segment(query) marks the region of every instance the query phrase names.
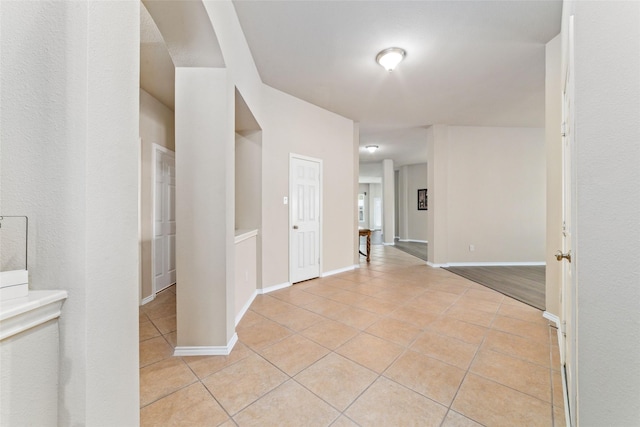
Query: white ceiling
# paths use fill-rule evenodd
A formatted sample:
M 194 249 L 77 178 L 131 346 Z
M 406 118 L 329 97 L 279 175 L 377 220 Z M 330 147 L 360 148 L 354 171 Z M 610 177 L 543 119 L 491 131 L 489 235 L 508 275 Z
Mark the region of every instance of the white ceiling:
M 361 152 L 361 162 L 392 158 L 397 165 L 425 162 L 424 129 L 433 124 L 540 127 L 544 125 L 544 78 L 545 44 L 560 32 L 561 1 L 482 0 L 468 1 L 393 1 L 233 0 L 236 10 L 261 77 L 266 84 L 360 123 L 361 145 L 376 144 L 381 148 L 374 156 Z M 402 47 L 408 52 L 405 60 L 391 74 L 374 62 L 379 50 L 392 46 Z M 145 0 L 147 7 L 152 3 L 201 3 L 193 2 Z M 141 66 L 141 81 L 147 75 Z

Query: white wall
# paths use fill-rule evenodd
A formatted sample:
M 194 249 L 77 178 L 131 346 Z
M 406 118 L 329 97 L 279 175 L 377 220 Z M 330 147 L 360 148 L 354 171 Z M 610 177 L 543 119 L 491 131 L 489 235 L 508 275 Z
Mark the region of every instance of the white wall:
M 233 106 L 234 94 L 225 69 L 176 67 L 176 249 L 177 279 L 180 290 L 177 294 L 177 353 L 188 347 L 226 347 L 231 341 L 234 334 L 235 314 L 234 284 L 235 280 L 234 185 L 234 133 Z
M 261 218 L 262 194 L 262 131 L 247 131 L 235 134 L 235 229 L 259 229 L 262 223 Z
M 381 182 L 382 174 L 382 165 L 381 161 L 376 163 L 363 163 L 359 164 L 359 176 L 360 182 Z M 376 180 L 372 181 L 371 178 L 379 178 Z
M 434 265 L 453 263 L 504 263 L 543 262 L 545 246 L 545 169 L 544 129 L 530 128 L 506 128 L 433 125 L 427 131 L 429 208 L 427 219 L 427 233 L 429 244 L 429 264 Z M 469 251 L 469 245 L 474 245 L 475 251 Z
M 259 249 L 262 253 L 262 286 L 267 287 L 289 282 L 288 249 L 288 205 L 283 205 L 283 197 L 288 195 L 289 189 L 288 180 L 289 154 L 294 153 L 322 159 L 325 171 L 323 189 L 323 272 L 346 268 L 353 266 L 356 241 L 356 183 L 354 179 L 354 158 L 357 154 L 357 149 L 354 145 L 354 122 L 264 85 L 261 81 L 231 1 L 218 1 L 205 3 L 223 54 L 230 81 L 237 87 L 263 131 L 262 138 L 263 159 L 262 164 L 263 199 L 262 212 L 262 245 Z
M 138 243 L 139 33 L 139 4 L 132 2 L 4 2 L 0 3 L 2 35 L 0 75 L 2 91 L 1 103 L 2 177 L 1 199 L 2 211 L 30 216 L 30 252 L 29 257 L 30 285 L 31 289 L 63 289 L 69 291 L 60 320 L 60 364 L 58 425 L 137 425 L 139 421 L 138 306 Z
M 448 205 L 448 262 L 541 262 L 545 260 L 545 170 L 544 129 L 530 128 L 504 128 L 448 126 L 448 177 L 447 181 Z M 475 251 L 469 251 L 469 245 L 475 245 Z
M 427 129 L 428 175 L 429 203 L 430 214 L 427 219 L 427 233 L 429 243 L 428 252 L 428 265 L 442 265 L 448 262 L 448 196 L 448 129 L 446 125 L 433 125 Z
M 174 112 L 144 90 L 140 89 L 139 129 L 141 141 L 141 202 L 140 206 L 141 228 L 141 300 L 152 294 L 152 285 L 153 265 L 152 261 L 153 221 L 153 144 L 159 145 L 173 151 L 175 150 L 175 131 Z
M 407 223 L 406 216 L 406 209 L 401 210 L 400 206 L 406 206 L 407 200 L 406 182 L 407 178 L 406 169 L 401 167 L 400 170 L 394 170 L 394 216 L 395 220 L 394 231 L 394 237 L 402 239 L 404 236 L 405 240 L 408 234 L 406 227 Z
M 262 96 L 264 120 L 261 124 L 263 129 L 263 206 L 262 215 L 264 227 L 262 236 L 263 242 L 263 288 L 289 282 L 289 223 L 288 205 L 283 205 L 283 198 L 289 194 L 289 152 L 323 160 L 322 245 L 322 272 L 328 272 L 353 266 L 353 253 L 357 250 L 353 236 L 358 232 L 355 226 L 356 207 L 354 173 L 353 122 L 335 114 L 312 105 L 265 85 Z
M 383 243 L 386 244 L 393 245 L 395 236 L 395 176 L 393 164 L 393 160 L 389 159 L 384 159 L 382 163 L 383 177 L 382 187 L 383 189 L 383 199 L 382 203 L 383 207 Z
M 143 140 L 143 144 L 148 142 L 160 145 L 170 150 L 175 151 L 175 124 L 174 111 L 162 103 L 143 89 L 140 89 L 140 107 L 139 128 L 140 136 Z
M 575 13 L 575 68 L 576 202 L 574 256 L 576 272 L 577 302 L 577 327 L 578 423 L 584 427 L 608 425 L 625 426 L 637 425 L 640 417 L 640 288 L 640 143 L 640 2 L 564 2 L 563 38 L 567 33 L 567 21 L 569 13 Z
M 358 122 L 353 124 L 352 147 L 353 152 L 352 161 L 352 182 L 354 183 L 353 190 L 353 198 L 355 199 L 358 193 L 359 163 L 359 151 L 360 129 Z M 355 230 L 357 230 L 359 226 L 357 211 L 354 213 L 353 226 L 354 230 L 353 243 L 354 250 L 353 257 L 353 265 L 355 266 L 359 264 L 360 260 L 359 248 L 360 244 L 360 236 L 355 234 Z M 357 210 L 357 204 L 353 206 Z
M 546 263 L 545 278 L 546 285 L 545 292 L 546 303 L 545 308 L 547 312 L 559 316 L 560 312 L 560 285 L 562 270 L 562 264 L 557 261 L 554 255 L 558 249 L 562 249 L 562 140 L 561 133 L 562 109 L 561 46 L 561 36 L 559 35 L 546 45 L 545 114 L 545 141 L 546 163 L 546 199 L 547 203 L 546 222 L 546 242 L 545 259 Z
M 256 295 L 257 283 L 257 262 L 256 264 L 257 239 L 255 235 L 235 243 L 235 291 L 234 293 L 235 307 L 234 315 L 236 320 L 239 320 L 239 316 L 244 314 L 243 311 L 247 309 L 247 304 L 251 302 Z
M 398 209 L 400 217 L 399 225 L 400 235 L 399 233 L 400 240 L 423 241 L 428 241 L 427 231 L 428 211 L 417 209 L 417 195 L 418 189 L 427 189 L 428 172 L 427 163 L 422 164 L 408 165 L 402 166 L 399 171 L 399 187 L 400 197 L 398 198 L 399 204 Z

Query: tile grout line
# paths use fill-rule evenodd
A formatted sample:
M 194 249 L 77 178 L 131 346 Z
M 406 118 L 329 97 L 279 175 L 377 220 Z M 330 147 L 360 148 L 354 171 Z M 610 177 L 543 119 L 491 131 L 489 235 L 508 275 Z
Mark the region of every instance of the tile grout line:
M 486 330 L 482 340 L 478 346 L 471 361 L 470 362 L 460 383 L 449 404 L 447 412 L 441 424 L 441 426 L 443 425 L 449 412 L 453 410 L 452 407 L 459 393 L 461 388 L 470 372 L 473 365 L 486 339 L 486 336 L 494 322 L 498 312 L 503 303 L 502 300 Z M 474 419 L 470 417 L 465 414 L 460 414 L 471 420 L 480 424 L 480 421 Z
M 296 330 L 276 320 L 269 316 L 253 311 L 255 315 L 274 323 L 287 330 L 290 334 L 271 343 L 259 349 L 255 349 L 245 344 L 240 340 L 243 345 L 254 354 L 258 355 L 260 358 L 285 375 L 287 379 L 242 408 L 234 415 L 237 415 L 264 397 L 272 393 L 290 380 L 301 386 L 330 407 L 335 409 L 340 414 L 329 424 L 331 425 L 336 423 L 339 418 L 344 417 L 354 422 L 345 413 L 349 408 L 353 406 L 369 388 L 383 377 L 387 380 L 440 405 L 445 406 L 447 410 L 444 415 L 441 425 L 444 423 L 459 392 L 461 387 L 471 370 L 471 367 L 478 356 L 480 349 L 485 342 L 488 333 L 492 328 L 498 315 L 498 311 L 504 304 L 504 297 L 501 301 L 490 322 L 488 327 L 477 325 L 475 323 L 453 318 L 456 321 L 471 325 L 482 327 L 486 329 L 482 340 L 476 349 L 473 356 L 457 389 L 448 407 L 423 394 L 412 389 L 386 376 L 389 370 L 400 358 L 404 356 L 410 351 L 415 351 L 410 347 L 422 336 L 430 329 L 431 322 L 424 325 L 416 325 L 390 316 L 397 310 L 406 309 L 410 300 L 403 300 L 401 303 L 393 304 L 398 306 L 393 310 L 382 313 L 364 309 L 355 305 L 330 298 L 334 294 L 328 295 L 321 295 L 310 292 L 305 289 L 300 289 L 300 291 L 318 298 L 328 301 L 346 306 L 345 311 L 351 309 L 357 309 L 365 311 L 377 317 L 373 323 L 360 327 L 354 327 L 340 321 L 340 314 L 334 314 L 333 318 L 305 308 L 305 305 L 313 304 L 298 305 L 292 302 L 275 297 L 280 303 L 286 304 L 296 308 L 299 308 L 322 318 L 322 319 L 300 330 Z M 295 377 L 310 367 L 332 354 L 342 357 L 376 374 L 375 379 L 347 405 L 343 411 L 340 410 L 297 381 Z M 276 345 L 284 340 L 297 335 L 310 340 L 328 351 L 328 353 L 324 355 L 292 376 L 283 371 L 259 352 L 259 351 Z M 394 345 L 399 345 L 404 349 L 379 373 L 369 368 L 350 358 L 337 353 L 337 350 L 361 336 L 363 334 L 368 334 Z M 355 335 L 339 345 L 334 349 L 328 348 L 324 345 L 313 340 L 303 335 L 303 332 L 317 324 L 326 321 L 338 322 L 357 331 Z M 381 321 L 391 319 L 399 322 L 410 324 L 416 327 L 420 332 L 406 344 L 392 341 L 382 336 L 375 335 L 367 330 Z M 390 270 L 386 269 L 377 276 L 368 275 L 357 280 L 348 280 L 357 286 L 364 285 L 382 275 L 391 275 L 406 267 L 399 262 L 396 267 Z M 458 295 L 456 299 L 445 308 L 442 312 L 438 314 L 437 319 L 445 317 L 449 309 L 453 306 L 466 294 L 473 288 L 468 287 L 463 293 L 459 294 L 452 293 L 452 295 Z M 202 383 L 204 379 L 245 359 L 245 357 L 221 368 L 202 379 L 197 376 L 189 364 L 181 357 L 182 362 L 186 364 L 195 377 L 197 382 Z M 343 290 L 345 291 L 360 295 L 364 298 L 373 298 L 385 302 L 385 298 L 380 298 L 376 295 L 363 294 L 349 289 Z M 204 387 L 213 398 L 223 409 L 231 421 L 237 424 L 233 418 L 228 412 L 213 395 L 209 389 Z M 465 343 L 466 341 L 439 331 L 430 330 L 439 335 Z M 496 331 L 529 340 L 531 337 L 525 337 L 506 331 L 496 330 Z M 167 337 L 171 332 L 167 334 L 159 333 L 167 343 L 173 348 Z M 552 397 L 551 408 L 553 421 L 553 380 L 551 377 Z M 430 289 L 424 289 L 419 295 L 427 293 Z M 181 388 L 181 390 L 195 383 L 194 382 Z M 532 363 L 534 363 L 518 357 L 518 359 Z M 406 281 L 411 282 L 414 280 L 407 278 Z M 403 283 L 405 280 L 400 280 L 396 283 Z M 160 332 L 155 324 L 151 321 L 155 328 Z M 549 354 L 551 366 L 552 360 L 552 356 Z M 148 320 L 151 320 L 146 313 L 144 313 Z M 166 396 L 168 396 L 179 391 L 177 390 Z M 439 359 L 431 358 L 447 364 Z M 333 286 L 328 283 L 323 283 L 328 286 Z M 550 369 L 550 374 L 553 374 L 552 369 Z M 370 265 L 364 264 L 365 268 Z M 549 342 L 550 351 L 552 347 Z M 424 357 L 431 357 L 425 354 Z M 414 265 L 406 265 L 412 267 Z M 520 320 L 527 321 L 522 319 L 516 319 Z M 517 356 L 508 355 L 512 357 Z M 504 385 L 496 382 L 497 384 Z M 511 390 L 520 391 L 515 389 Z

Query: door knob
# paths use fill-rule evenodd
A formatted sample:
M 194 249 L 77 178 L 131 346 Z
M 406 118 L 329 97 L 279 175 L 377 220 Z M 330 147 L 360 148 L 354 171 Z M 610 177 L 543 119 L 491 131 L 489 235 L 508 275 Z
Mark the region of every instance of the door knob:
M 299 226 L 295 225 L 294 224 L 293 229 L 297 229 L 296 230 L 299 228 L 297 227 Z
M 570 262 L 571 262 L 571 251 L 565 254 L 561 252 L 563 251 L 558 250 L 555 255 L 557 261 L 563 261 L 561 260 L 566 259 Z

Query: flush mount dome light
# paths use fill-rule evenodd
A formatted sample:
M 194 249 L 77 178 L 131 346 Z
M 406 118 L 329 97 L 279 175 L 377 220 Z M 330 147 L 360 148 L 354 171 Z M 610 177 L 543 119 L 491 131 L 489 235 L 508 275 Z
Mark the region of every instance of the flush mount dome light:
M 401 62 L 406 54 L 405 50 L 397 47 L 392 47 L 382 51 L 378 53 L 376 57 L 376 61 L 389 72 L 393 71 L 397 65 Z
M 376 145 L 368 145 L 364 148 L 370 153 L 374 153 L 379 147 Z

